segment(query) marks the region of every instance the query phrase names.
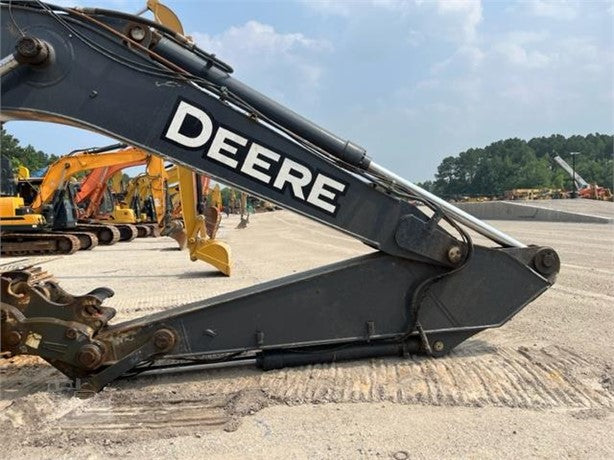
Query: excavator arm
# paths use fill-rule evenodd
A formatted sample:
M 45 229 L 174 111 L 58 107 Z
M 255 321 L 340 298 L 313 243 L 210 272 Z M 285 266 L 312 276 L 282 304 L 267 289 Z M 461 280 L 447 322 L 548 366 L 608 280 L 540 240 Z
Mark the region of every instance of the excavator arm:
M 341 231 L 376 249 L 373 253 L 112 326 L 113 309 L 101 305 L 110 292 L 102 289 L 78 298 L 55 288 L 30 286 L 25 275 L 3 275 L 2 349 L 41 356 L 70 377 L 81 380 L 83 390 L 94 391 L 128 371 L 143 371 L 142 362 L 174 367 L 178 358 L 205 365 L 251 360 L 263 368 L 412 353 L 443 354 L 483 329 L 500 326 L 553 284 L 560 265 L 556 252 L 546 247 L 528 246 L 469 215 L 375 163 L 359 145 L 340 138 L 263 95 L 231 76 L 232 68 L 168 28 L 136 16 L 100 9 L 69 9 L 38 3 L 2 2 L 2 90 L 1 111 L 4 119 L 29 119 L 65 123 L 102 133 L 160 156 Z M 493 248 L 473 245 L 466 226 L 501 245 Z M 29 302 L 12 293 L 26 291 Z
M 32 204 L 32 209 L 41 209 L 43 205 L 50 202 L 57 190 L 63 188 L 66 182 L 75 175 L 83 171 L 106 167 L 119 163 L 134 162 L 138 164 L 143 163 L 147 160 L 148 154 L 140 149 L 129 147 L 118 150 L 107 151 L 109 150 L 92 149 L 63 156 L 51 165 L 49 167 L 39 188 L 38 194 Z M 96 185 L 93 180 L 87 183 L 76 196 L 79 203 L 81 201 L 92 192 Z
M 83 218 L 92 218 L 97 215 L 107 188 L 107 180 L 119 171 L 130 167 L 142 165 L 146 162 L 147 158 L 143 160 L 131 161 L 124 163 L 114 164 L 109 166 L 105 166 L 93 169 L 84 179 L 81 184 L 81 188 L 76 197 L 77 205 L 88 199 L 88 204 L 83 213 Z

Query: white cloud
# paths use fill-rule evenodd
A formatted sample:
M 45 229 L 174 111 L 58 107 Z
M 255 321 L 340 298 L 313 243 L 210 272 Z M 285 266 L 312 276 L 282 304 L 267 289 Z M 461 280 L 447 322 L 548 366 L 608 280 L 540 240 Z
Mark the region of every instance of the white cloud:
M 547 34 L 543 33 L 519 31 L 506 34 L 502 40 L 501 40 L 493 46 L 494 53 L 500 56 L 508 63 L 512 65 L 532 69 L 543 68 L 552 64 L 557 58 L 557 53 L 550 51 L 535 49 L 547 39 Z
M 233 26 L 218 35 L 210 35 L 197 32 L 190 34 L 201 48 L 214 53 L 222 59 L 237 67 L 237 72 L 242 79 L 247 78 L 251 83 L 267 88 L 273 81 L 286 83 L 290 80 L 303 89 L 315 89 L 324 70 L 318 63 L 318 57 L 333 50 L 329 41 L 310 38 L 300 33 L 279 33 L 272 26 L 251 20 L 240 26 Z M 279 97 L 283 97 L 285 90 L 281 86 L 272 89 Z
M 511 64 L 531 68 L 543 68 L 549 65 L 552 59 L 547 55 L 539 51 L 528 51 L 523 47 L 514 43 L 502 43 L 497 45 L 496 50 Z
M 577 2 L 554 0 L 532 0 L 528 3 L 529 11 L 536 16 L 559 20 L 573 20 L 578 15 Z
M 198 32 L 192 35 L 201 46 L 221 52 L 236 53 L 257 54 L 263 57 L 279 54 L 289 55 L 300 49 L 320 51 L 328 51 L 332 47 L 328 41 L 308 38 L 300 33 L 279 33 L 271 26 L 252 20 L 241 26 L 232 26 L 220 35 L 212 36 Z
M 482 14 L 482 9 L 481 0 L 438 0 L 437 5 L 437 9 L 440 14 L 450 16 L 456 16 L 460 22 L 459 25 L 462 31 L 465 42 L 472 42 L 476 39 L 477 33 L 477 28 L 483 19 Z

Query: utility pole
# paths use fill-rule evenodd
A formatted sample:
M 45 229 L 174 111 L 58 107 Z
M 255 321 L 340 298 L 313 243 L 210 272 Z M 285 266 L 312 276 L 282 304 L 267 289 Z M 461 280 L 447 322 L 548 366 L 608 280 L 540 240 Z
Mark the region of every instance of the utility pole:
M 580 152 L 569 152 L 572 157 L 572 170 L 573 174 L 572 181 L 573 187 L 572 198 L 576 198 L 578 197 L 576 181 L 575 172 L 575 167 L 576 155 L 580 155 Z

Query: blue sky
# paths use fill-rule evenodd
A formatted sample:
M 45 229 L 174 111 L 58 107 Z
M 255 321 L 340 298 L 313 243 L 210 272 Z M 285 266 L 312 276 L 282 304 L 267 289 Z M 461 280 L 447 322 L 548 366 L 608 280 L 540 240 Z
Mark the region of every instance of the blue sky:
M 235 67 L 235 76 L 330 130 L 367 148 L 374 160 L 409 179 L 419 181 L 432 178 L 442 157 L 508 137 L 528 138 L 556 133 L 564 134 L 613 133 L 614 81 L 614 3 L 591 1 L 552 2 L 544 0 L 509 2 L 399 0 L 321 1 L 194 1 L 166 0 L 184 23 L 184 28 L 202 48 L 215 53 Z M 77 148 L 104 145 L 113 141 L 95 134 L 56 125 L 35 126 L 33 122 L 9 122 L 5 128 L 24 142 L 49 153 L 62 154 Z M 136 13 L 146 1 L 56 1 L 64 5 L 103 6 Z

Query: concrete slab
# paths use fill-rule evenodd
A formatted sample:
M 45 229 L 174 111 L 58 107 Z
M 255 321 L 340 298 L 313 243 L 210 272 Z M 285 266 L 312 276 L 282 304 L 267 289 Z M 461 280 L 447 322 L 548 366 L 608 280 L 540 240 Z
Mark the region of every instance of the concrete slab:
M 614 222 L 614 211 L 612 216 L 606 215 L 609 211 L 607 206 L 597 210 L 598 214 L 594 213 L 595 203 L 586 203 L 593 200 L 548 200 L 547 202 L 543 201 L 518 202 L 514 201 L 499 201 L 455 203 L 456 206 L 481 219 L 492 220 L 517 220 L 532 221 L 610 224 Z M 614 203 L 604 202 L 596 202 L 602 205 L 614 205 Z M 571 206 L 569 202 L 574 202 Z M 566 210 L 560 208 L 568 208 Z

